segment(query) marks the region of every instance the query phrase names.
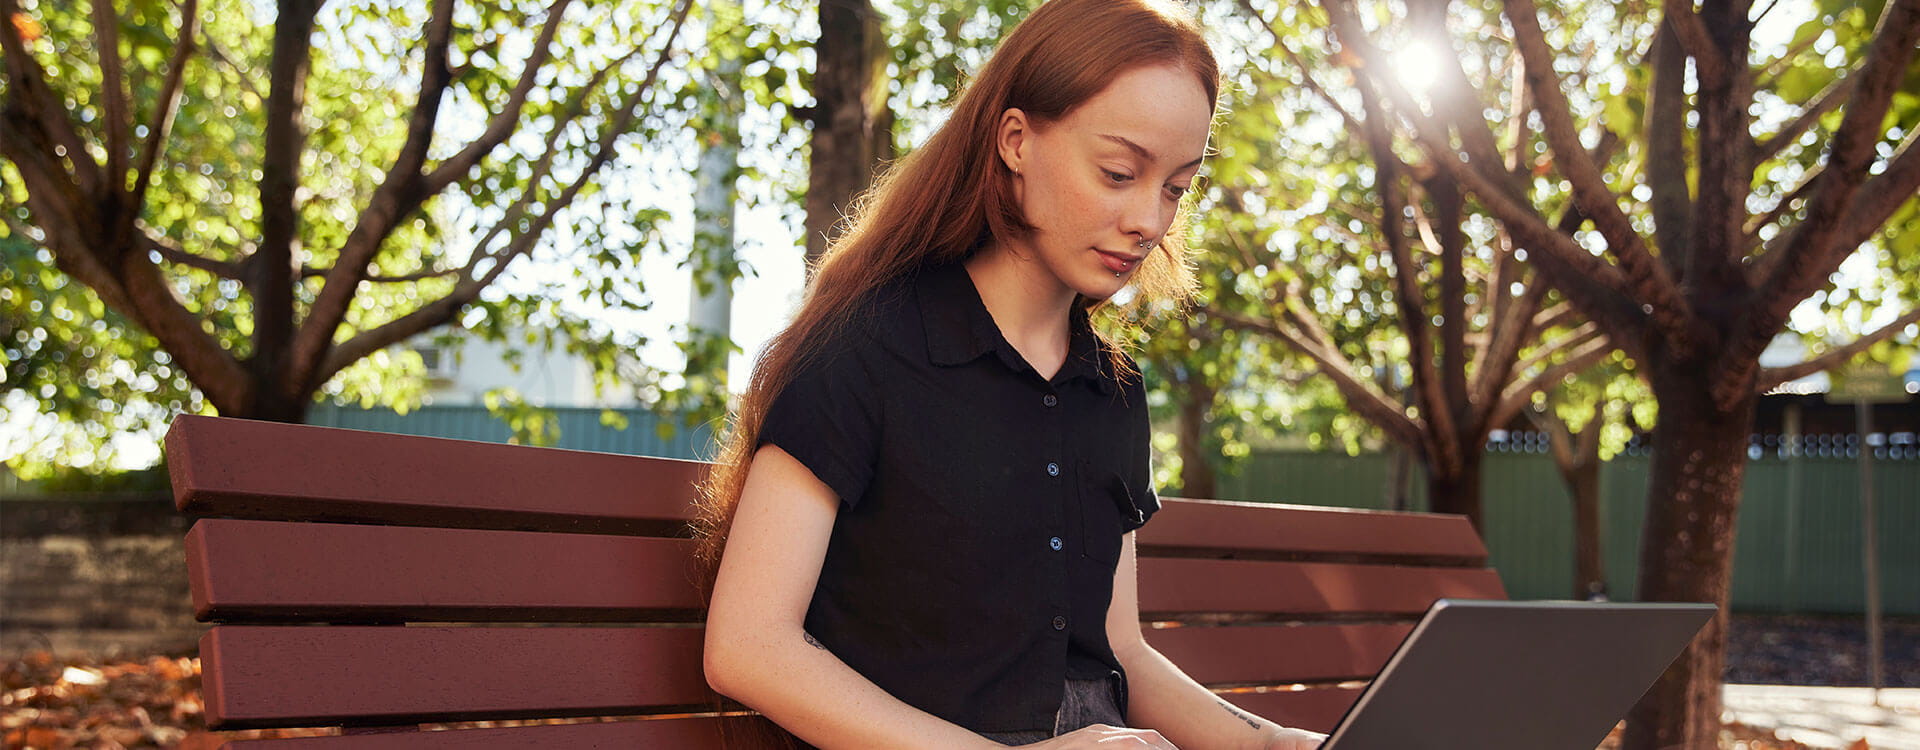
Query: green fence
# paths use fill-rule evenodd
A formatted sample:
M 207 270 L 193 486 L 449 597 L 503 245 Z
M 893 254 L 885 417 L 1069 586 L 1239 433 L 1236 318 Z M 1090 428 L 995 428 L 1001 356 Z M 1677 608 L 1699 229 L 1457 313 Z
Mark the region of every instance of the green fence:
M 1763 458 L 1748 462 L 1739 514 L 1733 577 L 1733 605 L 1738 611 L 1856 613 L 1866 609 L 1858 459 L 1839 457 Z M 1549 457 L 1540 453 L 1490 452 L 1484 462 L 1485 537 L 1492 560 L 1513 598 L 1566 598 L 1571 594 L 1574 564 L 1570 497 Z M 1224 498 L 1364 508 L 1387 508 L 1392 464 L 1389 456 L 1288 452 L 1255 454 L 1244 460 L 1237 475 L 1221 477 L 1218 494 Z M 1920 502 L 1920 460 L 1876 460 L 1874 482 L 1884 611 L 1893 615 L 1920 616 Z M 1650 458 L 1624 454 L 1607 463 L 1602 472 L 1603 559 L 1614 598 L 1633 598 Z M 1410 483 L 1414 509 L 1426 507 L 1417 465 Z
M 559 438 L 552 447 L 623 454 L 678 458 L 710 458 L 711 429 L 703 425 L 689 428 L 674 422 L 664 436 L 659 417 L 642 409 L 552 408 Z M 433 406 L 401 414 L 385 409 L 366 409 L 319 405 L 309 415 L 308 424 L 399 434 L 430 436 L 501 443 L 509 442 L 511 429 L 482 406 Z M 602 411 L 615 411 L 629 422 L 626 429 L 614 429 L 601 423 Z

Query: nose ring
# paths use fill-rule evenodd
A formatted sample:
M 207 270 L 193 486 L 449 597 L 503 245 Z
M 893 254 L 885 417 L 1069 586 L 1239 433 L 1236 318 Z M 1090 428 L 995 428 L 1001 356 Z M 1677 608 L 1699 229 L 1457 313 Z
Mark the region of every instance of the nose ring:
M 1157 244 L 1155 240 L 1148 239 L 1136 243 L 1136 247 L 1143 250 L 1152 250 Z

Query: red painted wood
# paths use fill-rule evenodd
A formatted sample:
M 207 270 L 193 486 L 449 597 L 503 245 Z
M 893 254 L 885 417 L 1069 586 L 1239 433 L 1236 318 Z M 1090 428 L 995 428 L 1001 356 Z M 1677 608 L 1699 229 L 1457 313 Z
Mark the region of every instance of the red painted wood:
M 695 497 L 693 486 L 709 466 L 700 462 L 410 436 L 214 417 L 184 415 L 172 421 L 165 448 L 178 508 L 188 513 L 282 520 L 343 520 L 465 527 L 682 535 Z
M 1488 553 L 1466 516 L 1346 509 L 1305 506 L 1167 498 L 1151 522 L 1138 531 L 1137 543 L 1150 551 L 1157 548 L 1215 551 L 1222 557 L 1236 553 L 1303 553 L 1327 555 L 1384 555 L 1414 557 L 1453 558 L 1470 565 L 1482 565 Z
M 1502 599 L 1507 597 L 1496 573 L 1489 569 L 1260 561 L 1150 558 L 1139 561 L 1140 608 L 1146 616 L 1209 613 L 1239 613 L 1321 615 L 1348 613 L 1419 615 L 1437 598 Z
M 224 729 L 275 726 L 317 726 L 712 711 L 720 704 L 703 679 L 700 629 L 690 627 L 650 628 L 380 627 L 216 626 L 200 642 L 204 697 L 210 727 Z
M 1324 733 L 1330 731 L 1360 695 L 1362 688 L 1325 687 L 1293 691 L 1279 690 L 1260 693 L 1232 693 L 1220 696 L 1250 712 L 1288 726 Z
M 221 746 L 235 750 L 443 750 L 571 750 L 578 748 L 658 748 L 678 750 L 751 750 L 756 747 L 741 736 L 741 720 L 713 718 L 686 718 L 504 728 L 464 729 L 369 735 L 235 741 Z
M 1412 627 L 1408 625 L 1370 624 L 1362 625 L 1261 625 L 1151 629 L 1146 631 L 1147 642 L 1199 682 L 1210 685 L 1266 685 L 1364 680 L 1378 673 Z
M 188 564 L 196 611 L 201 620 L 255 618 L 318 621 L 548 621 L 697 620 L 702 603 L 691 572 L 691 540 L 602 535 L 215 519 L 201 519 L 187 534 Z

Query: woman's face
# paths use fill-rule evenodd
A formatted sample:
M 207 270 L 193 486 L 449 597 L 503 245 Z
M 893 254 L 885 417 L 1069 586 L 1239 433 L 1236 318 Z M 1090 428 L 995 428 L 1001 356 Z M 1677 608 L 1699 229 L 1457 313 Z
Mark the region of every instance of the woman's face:
M 1016 243 L 1021 254 L 1037 261 L 1065 290 L 1102 300 L 1123 288 L 1136 268 L 1172 225 L 1180 197 L 1191 187 L 1206 147 L 1212 104 L 1194 73 L 1171 64 L 1124 71 L 1099 93 L 1055 122 L 1039 123 L 1015 108 L 1002 115 L 997 143 L 1001 157 L 1014 172 L 1015 195 L 1034 233 Z

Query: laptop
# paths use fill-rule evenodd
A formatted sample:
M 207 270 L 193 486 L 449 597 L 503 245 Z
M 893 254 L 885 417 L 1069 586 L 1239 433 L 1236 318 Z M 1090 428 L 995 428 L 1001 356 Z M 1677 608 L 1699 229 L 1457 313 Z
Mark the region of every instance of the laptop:
M 1321 750 L 1593 750 L 1714 615 L 1715 605 L 1678 603 L 1600 603 L 1565 601 L 1494 601 L 1441 599 L 1435 602 L 1323 743 Z

